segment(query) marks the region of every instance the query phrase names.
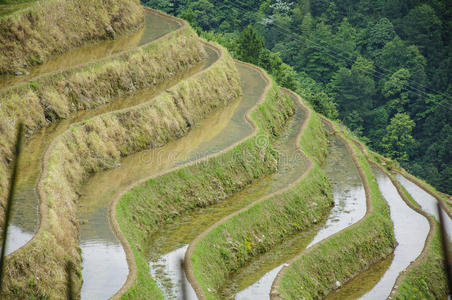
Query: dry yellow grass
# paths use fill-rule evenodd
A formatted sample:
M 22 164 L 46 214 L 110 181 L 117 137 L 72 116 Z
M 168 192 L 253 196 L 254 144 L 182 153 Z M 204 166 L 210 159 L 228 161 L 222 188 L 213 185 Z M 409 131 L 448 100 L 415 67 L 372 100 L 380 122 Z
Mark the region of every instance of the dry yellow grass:
M 119 33 L 136 29 L 143 24 L 143 10 L 138 0 L 91 0 L 87 1 L 67 0 L 36 1 L 25 9 L 0 17 L 0 73 L 6 73 L 26 69 L 35 64 L 44 62 L 53 54 L 60 53 L 94 40 L 110 38 L 114 32 Z

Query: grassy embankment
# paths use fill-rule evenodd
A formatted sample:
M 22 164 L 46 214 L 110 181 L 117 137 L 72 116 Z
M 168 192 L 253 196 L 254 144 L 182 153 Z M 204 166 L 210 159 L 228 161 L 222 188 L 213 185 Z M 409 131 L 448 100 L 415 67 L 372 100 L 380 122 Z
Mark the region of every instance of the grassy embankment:
M 6 15 L 11 14 L 17 11 L 25 8 L 33 4 L 36 0 L 20 0 L 16 1 L 12 0 L 0 0 L 0 17 Z
M 24 120 L 26 129 L 28 134 L 57 120 L 70 117 L 75 111 L 91 109 L 143 88 L 158 88 L 179 74 L 186 72 L 193 66 L 206 58 L 206 53 L 202 44 L 192 29 L 185 22 L 183 27 L 159 39 L 141 47 L 116 56 L 111 57 L 79 67 L 41 77 L 32 83 L 24 83 L 16 87 L 0 93 L 0 130 L 2 134 L 0 138 L 0 202 L 3 207 L 6 196 L 10 164 L 12 160 L 12 153 L 16 132 L 16 123 L 18 119 Z M 0 209 L 0 220 L 3 224 L 3 209 Z
M 308 229 L 327 215 L 332 205 L 332 196 L 327 179 L 319 166 L 326 157 L 328 149 L 326 135 L 320 120 L 316 114 L 312 113 L 301 133 L 297 141 L 304 154 L 303 159 L 311 160 L 310 165 L 302 176 L 286 188 L 257 201 L 246 208 L 220 222 L 198 238 L 199 240 L 192 243 L 192 256 L 188 252 L 185 260 L 190 260 L 193 267 L 193 274 L 198 282 L 193 286 L 201 298 L 212 299 L 220 298 L 218 293 L 229 276 L 249 261 L 255 256 L 265 252 L 288 236 L 297 232 Z
M 205 207 L 224 200 L 257 180 L 275 171 L 277 164 L 277 156 L 272 147 L 261 147 L 256 139 L 262 139 L 265 135 L 271 142 L 275 139 L 294 110 L 292 101 L 282 95 L 274 84 L 261 105 L 251 115 L 252 121 L 256 123 L 258 128 L 254 135 L 232 148 L 211 157 L 206 158 L 187 167 L 172 171 L 159 177 L 155 177 L 135 187 L 121 197 L 117 210 L 117 218 L 122 230 L 132 247 L 138 270 L 137 280 L 122 298 L 142 298 L 163 299 L 162 292 L 158 289 L 150 274 L 146 254 L 147 242 L 152 234 L 164 223 L 169 222 L 177 216 L 197 207 Z
M 37 0 L 0 0 L 0 4 L 13 4 L 28 3 L 32 3 L 36 1 Z
M 368 207 L 365 217 L 355 224 L 334 235 L 304 252 L 279 274 L 272 288 L 272 299 L 315 299 L 323 297 L 335 288 L 337 280 L 342 284 L 349 280 L 372 264 L 385 258 L 395 248 L 395 241 L 389 209 L 381 194 L 369 164 L 362 152 L 354 144 L 353 146 L 347 136 L 344 140 L 356 164 L 365 188 Z M 345 132 L 336 132 L 341 136 L 345 136 Z
M 143 25 L 143 10 L 138 0 L 93 0 L 82 2 L 74 0 L 46 0 L 44 1 L 35 1 L 22 9 L 0 16 L 0 74 L 26 70 L 33 65 L 44 63 L 51 55 L 65 52 L 70 49 L 92 41 L 111 38 L 118 34 L 134 30 Z
M 160 146 L 185 134 L 200 120 L 216 108 L 223 106 L 237 98 L 240 93 L 239 75 L 231 58 L 226 52 L 209 68 L 182 82 L 148 102 L 126 109 L 103 114 L 83 122 L 74 124 L 52 142 L 44 157 L 42 172 L 38 187 L 38 191 L 41 201 L 41 222 L 39 230 L 31 242 L 8 257 L 5 276 L 7 280 L 3 285 L 3 295 L 8 298 L 46 298 L 57 299 L 64 298 L 66 286 L 65 261 L 72 261 L 76 267 L 73 278 L 76 289 L 80 287 L 80 255 L 78 245 L 78 229 L 77 210 L 78 190 L 90 173 L 115 167 L 121 157 L 149 148 Z
M 400 169 L 397 163 L 389 160 L 374 152 L 365 149 L 365 153 L 370 153 L 367 158 L 381 167 L 390 178 L 405 202 L 414 210 L 423 215 L 429 220 L 430 230 L 422 252 L 418 258 L 407 267 L 399 276 L 393 288 L 391 295 L 393 299 L 442 299 L 446 297 L 447 293 L 447 282 L 446 275 L 444 271 L 444 261 L 442 252 L 440 231 L 439 230 L 439 225 L 435 218 L 422 210 L 420 206 L 397 180 L 393 173 L 400 172 L 415 182 L 420 180 Z M 429 185 L 425 184 L 420 186 L 433 195 L 437 192 L 433 189 L 429 190 Z M 365 148 L 361 143 L 360 148 Z

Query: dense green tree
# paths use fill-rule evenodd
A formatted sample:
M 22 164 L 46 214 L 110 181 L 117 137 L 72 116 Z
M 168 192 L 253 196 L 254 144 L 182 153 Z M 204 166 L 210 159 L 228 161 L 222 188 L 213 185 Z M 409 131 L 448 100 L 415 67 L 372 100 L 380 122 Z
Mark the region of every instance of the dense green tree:
M 375 24 L 368 24 L 370 25 L 366 32 L 367 41 L 365 41 L 367 44 L 367 51 L 373 59 L 378 59 L 381 54 L 381 50 L 386 44 L 394 39 L 396 35 L 393 25 L 387 18 L 382 18 Z
M 264 36 L 266 41 L 266 45 L 269 49 L 273 48 L 278 41 L 280 36 L 281 36 L 281 32 L 290 32 L 291 23 L 291 19 L 289 16 L 277 13 L 272 15 L 271 16 L 271 20 L 266 27 L 266 29 L 262 32 Z
M 257 34 L 256 30 L 250 25 L 243 30 L 236 41 L 237 45 L 237 57 L 242 60 L 248 62 L 255 64 L 259 64 L 259 57 L 264 48 L 264 40 L 261 36 Z
M 167 0 L 148 0 L 145 4 L 156 9 L 165 11 L 166 12 L 174 14 L 176 12 L 175 8 L 175 4 L 173 1 Z
M 452 156 L 452 127 L 450 124 L 446 124 L 435 136 L 437 140 L 436 142 L 425 146 L 427 150 L 425 151 L 424 159 L 420 160 L 420 164 L 429 166 L 427 172 L 423 170 L 412 170 L 417 175 L 423 177 L 428 176 L 430 181 L 441 189 L 446 191 L 449 190 L 452 185 L 452 167 L 449 162 Z
M 382 140 L 382 146 L 386 155 L 390 157 L 399 161 L 406 161 L 409 159 L 408 152 L 410 148 L 414 146 L 415 141 L 412 136 L 412 131 L 415 125 L 414 121 L 410 119 L 409 115 L 400 113 L 398 113 L 391 119 L 390 123 L 386 128 L 386 133 Z
M 293 20 L 294 24 L 299 25 L 301 24 L 304 18 L 304 16 L 308 14 L 311 15 L 310 2 L 310 0 L 298 0 L 300 1 L 295 1 L 295 5 L 293 11 L 292 10 L 293 16 Z
M 356 30 L 349 22 L 347 18 L 344 18 L 338 27 L 334 35 L 334 39 L 332 41 L 329 46 L 341 59 L 343 66 L 349 65 L 355 60 L 359 53 L 357 51 L 357 38 L 358 34 Z
M 337 71 L 329 84 L 330 93 L 336 100 L 339 106 L 340 114 L 344 117 L 353 111 L 359 111 L 358 115 L 363 116 L 371 107 L 372 103 L 372 99 L 376 93 L 373 75 L 375 71 L 372 61 L 366 59 L 360 56 L 356 60 L 351 69 L 343 67 Z
M 401 68 L 392 75 L 383 85 L 382 92 L 385 98 L 389 100 L 387 106 L 392 115 L 398 113 L 405 112 L 406 108 L 410 101 L 408 92 L 407 88 L 409 83 L 408 81 L 411 76 L 410 71 L 404 68 Z
M 345 116 L 344 121 L 345 124 L 353 131 L 355 135 L 360 136 L 362 136 L 364 128 L 364 119 L 362 115 L 362 112 L 356 109 L 354 109 L 349 113 Z
M 334 53 L 330 48 L 329 41 L 333 41 L 334 37 L 331 31 L 331 27 L 322 22 L 317 25 L 315 29 L 309 37 L 302 37 L 299 41 L 298 45 L 299 51 L 293 63 L 297 71 L 305 71 L 314 79 L 324 83 L 328 82 L 332 75 L 331 71 L 338 69 L 340 65 L 337 59 L 335 59 Z
M 385 76 L 389 76 L 393 74 L 397 71 L 402 68 L 408 69 L 410 73 L 409 84 L 410 91 L 409 98 L 411 98 L 411 102 L 415 102 L 419 97 L 423 95 L 427 83 L 426 80 L 427 76 L 425 70 L 426 60 L 419 51 L 417 47 L 413 45 L 409 46 L 397 36 L 394 40 L 386 44 L 383 49 L 380 57 L 377 61 L 377 67 L 379 70 L 379 76 L 382 80 L 386 80 Z
M 321 14 L 327 10 L 331 1 L 325 0 L 317 0 L 315 1 L 309 1 L 311 2 L 310 6 L 311 12 L 313 16 L 321 16 Z
M 295 70 L 290 66 L 284 63 L 280 57 L 279 53 L 275 53 L 268 50 L 269 49 L 264 49 L 259 56 L 259 60 L 257 64 L 262 67 L 269 71 L 281 86 L 291 89 L 295 91 L 299 89 L 299 82 L 297 79 L 297 74 Z
M 368 114 L 365 115 L 364 120 L 364 128 L 368 129 L 364 136 L 368 137 L 369 141 L 373 148 L 379 151 L 383 150 L 381 143 L 380 143 L 382 139 L 386 132 L 386 127 L 389 122 L 389 114 L 385 106 L 381 106 L 371 110 Z
M 271 11 L 270 4 L 271 6 L 271 0 L 268 0 L 264 1 L 260 4 L 258 12 L 261 16 L 265 16 L 265 15 L 270 13 Z
M 342 19 L 342 17 L 337 7 L 335 2 L 330 2 L 328 7 L 327 9 L 322 15 L 324 21 L 329 24 L 334 24 L 340 22 Z
M 406 15 L 409 11 L 412 8 L 419 4 L 421 2 L 418 0 L 393 0 L 389 1 L 384 1 L 384 14 L 392 19 L 399 19 Z
M 318 112 L 323 114 L 328 117 L 332 119 L 336 119 L 338 116 L 336 105 L 332 99 L 324 92 L 323 92 L 304 91 L 303 95 L 312 105 L 314 109 Z
M 442 23 L 440 19 L 436 15 L 434 10 L 428 4 L 424 4 L 414 8 L 403 18 L 402 29 L 402 36 L 411 43 L 417 46 L 422 54 L 427 57 L 434 60 L 436 66 L 437 60 L 434 58 L 438 57 L 438 51 L 442 51 L 441 29 Z
M 411 76 L 410 71 L 404 68 L 401 68 L 392 75 L 391 76 L 384 84 L 383 89 L 383 95 L 387 98 L 399 95 L 406 88 L 408 84 L 408 80 Z
M 214 27 L 219 24 L 220 17 L 214 14 L 215 7 L 212 3 L 207 0 L 200 0 L 192 3 L 187 8 L 192 11 L 194 15 L 192 22 L 194 22 L 204 30 L 208 30 Z
M 315 25 L 315 21 L 310 13 L 308 13 L 304 15 L 302 21 L 300 25 L 301 33 L 306 36 L 310 36 L 313 30 Z
M 409 69 L 411 73 L 423 73 L 418 76 L 421 81 L 423 81 L 418 83 L 424 83 L 425 74 L 424 72 L 424 68 L 426 64 L 426 60 L 419 51 L 417 47 L 413 45 L 409 46 L 403 41 L 398 37 L 385 45 L 382 51 L 381 57 L 377 61 L 377 66 L 383 70 L 383 73 L 394 72 L 403 67 Z

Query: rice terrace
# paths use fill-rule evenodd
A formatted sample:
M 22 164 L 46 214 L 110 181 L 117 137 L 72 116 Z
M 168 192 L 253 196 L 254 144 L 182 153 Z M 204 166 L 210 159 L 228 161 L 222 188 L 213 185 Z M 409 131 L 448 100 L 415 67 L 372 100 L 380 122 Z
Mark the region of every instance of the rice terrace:
M 0 299 L 306 299 L 449 299 L 451 289 L 452 205 L 452 4 L 446 0 L 346 0 L 182 0 L 0 0 L 0 226 L 1 230 Z

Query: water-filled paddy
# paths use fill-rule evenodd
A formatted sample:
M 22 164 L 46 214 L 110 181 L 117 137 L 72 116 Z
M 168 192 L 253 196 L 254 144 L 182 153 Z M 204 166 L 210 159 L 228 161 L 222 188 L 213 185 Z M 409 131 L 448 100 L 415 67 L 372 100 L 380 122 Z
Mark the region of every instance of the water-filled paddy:
M 423 210 L 433 216 L 439 221 L 438 211 L 437 206 L 437 200 L 431 195 L 424 190 L 413 182 L 408 179 L 401 174 L 397 174 L 396 177 L 401 184 L 421 207 Z M 452 240 L 452 221 L 444 211 L 443 213 L 445 224 L 445 228 L 450 240 Z
M 330 140 L 329 153 L 323 168 L 332 185 L 333 196 L 335 204 L 329 215 L 327 220 L 322 225 L 312 229 L 307 232 L 303 232 L 289 239 L 289 241 L 269 253 L 259 257 L 235 276 L 230 284 L 228 297 L 239 291 L 236 296 L 237 299 L 257 299 L 253 297 L 259 297 L 259 299 L 268 299 L 273 281 L 284 264 L 296 256 L 306 248 L 351 225 L 363 217 L 366 211 L 366 201 L 364 189 L 359 174 L 353 161 L 345 145 L 340 139 L 333 137 Z
M 327 299 L 351 299 L 384 299 L 389 296 L 397 278 L 402 271 L 407 268 L 409 264 L 419 256 L 423 249 L 430 227 L 427 219 L 409 207 L 400 196 L 397 190 L 387 175 L 374 166 L 373 171 L 376 177 L 379 188 L 384 198 L 387 202 L 390 208 L 391 218 L 394 225 L 394 232 L 396 240 L 398 244 L 395 249 L 389 264 L 389 259 L 387 259 L 359 275 L 349 282 L 342 288 L 335 292 L 331 293 Z M 382 270 L 385 265 L 386 269 Z

